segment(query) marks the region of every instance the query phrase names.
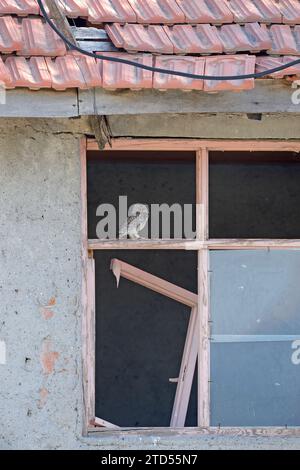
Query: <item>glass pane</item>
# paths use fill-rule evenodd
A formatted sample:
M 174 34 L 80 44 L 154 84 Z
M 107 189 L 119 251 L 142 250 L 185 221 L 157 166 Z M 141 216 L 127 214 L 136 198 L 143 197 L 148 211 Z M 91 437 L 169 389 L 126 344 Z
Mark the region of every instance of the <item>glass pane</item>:
M 300 426 L 300 291 L 299 287 L 300 269 L 300 251 L 279 251 L 223 251 L 211 253 L 211 304 L 212 326 L 211 355 L 211 421 L 213 426 Z

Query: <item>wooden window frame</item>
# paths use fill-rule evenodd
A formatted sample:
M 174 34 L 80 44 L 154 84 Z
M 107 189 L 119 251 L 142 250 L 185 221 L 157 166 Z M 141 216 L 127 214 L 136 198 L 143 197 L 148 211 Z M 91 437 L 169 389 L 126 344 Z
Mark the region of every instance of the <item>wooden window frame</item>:
M 249 151 L 300 152 L 300 141 L 260 141 L 250 140 L 244 141 L 224 140 L 172 139 L 131 139 L 121 138 L 112 140 L 112 146 L 104 149 L 108 152 L 112 150 L 129 151 L 193 151 L 196 155 L 196 194 L 197 212 L 196 216 L 197 236 L 195 240 L 122 240 L 112 241 L 88 240 L 87 221 L 87 151 L 99 150 L 95 139 L 81 139 L 81 193 L 82 215 L 82 249 L 83 271 L 82 301 L 83 307 L 83 383 L 84 405 L 84 435 L 101 433 L 129 431 L 138 435 L 150 433 L 163 436 L 179 434 L 251 436 L 300 436 L 300 427 L 222 427 L 218 428 L 210 426 L 210 355 L 209 252 L 213 250 L 249 250 L 278 249 L 283 250 L 300 249 L 300 239 L 291 240 L 259 239 L 209 239 L 209 151 Z M 184 428 L 179 431 L 175 428 L 123 429 L 95 417 L 95 287 L 93 281 L 94 265 L 93 252 L 99 250 L 192 250 L 198 252 L 198 309 L 199 325 L 198 376 L 202 378 L 198 382 L 198 428 Z

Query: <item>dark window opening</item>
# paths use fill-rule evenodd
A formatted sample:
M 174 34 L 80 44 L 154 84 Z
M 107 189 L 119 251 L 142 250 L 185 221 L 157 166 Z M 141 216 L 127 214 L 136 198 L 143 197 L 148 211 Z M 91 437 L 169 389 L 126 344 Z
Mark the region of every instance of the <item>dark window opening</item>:
M 111 151 L 107 152 L 90 152 L 88 160 L 88 201 L 89 239 L 97 238 L 97 225 L 101 218 L 96 215 L 98 206 L 105 203 L 112 204 L 116 209 L 117 221 L 119 217 L 119 196 L 127 196 L 128 208 L 133 204 L 140 203 L 148 206 L 150 211 L 148 226 L 142 234 L 143 238 L 194 238 L 195 226 L 196 177 L 195 164 L 195 154 L 191 152 L 164 152 L 154 151 L 148 152 Z M 176 231 L 174 221 L 174 211 L 170 209 L 170 229 L 164 232 L 160 216 L 160 223 L 157 227 L 156 232 L 158 236 L 153 236 L 151 229 L 153 214 L 151 207 L 152 204 L 159 205 L 165 204 L 171 209 L 174 204 L 179 205 L 180 229 Z M 188 224 L 189 230 L 184 229 L 184 213 Z M 119 225 L 116 232 L 116 238 L 119 237 Z M 184 207 L 189 204 L 189 209 Z
M 210 216 L 209 225 L 210 238 L 235 238 L 296 239 L 300 238 L 300 219 L 299 215 L 300 199 L 300 158 L 298 153 L 280 152 L 211 152 L 210 157 L 210 185 L 209 198 L 210 206 L 209 210 Z
M 121 278 L 119 288 L 110 267 L 112 259 L 118 259 L 193 293 L 197 293 L 197 252 L 187 252 L 175 250 L 129 250 L 97 251 L 93 253 L 96 275 L 96 388 L 95 392 L 96 416 L 120 427 L 170 427 L 177 386 L 175 381 L 179 376 L 191 313 L 191 308 L 129 280 Z M 119 218 L 119 196 L 126 196 L 128 208 L 135 203 L 146 204 L 150 209 L 152 204 L 179 205 L 182 212 L 182 224 L 184 228 L 184 205 L 190 205 L 192 228 L 195 232 L 196 172 L 196 158 L 194 152 L 128 151 L 110 151 L 106 152 L 88 152 L 88 239 L 98 239 L 97 225 L 101 219 L 97 213 L 98 206 L 109 204 L 115 208 L 117 223 Z M 197 369 L 196 365 L 185 425 L 191 427 L 197 426 Z M 170 213 L 170 238 L 175 238 L 174 214 Z M 151 239 L 152 214 L 150 210 L 147 236 Z M 159 226 L 159 238 L 163 237 L 162 226 Z
M 118 289 L 115 278 L 110 270 L 111 259 L 117 258 L 195 293 L 197 292 L 197 253 L 176 251 L 117 251 L 94 252 L 96 267 L 96 416 L 122 427 L 169 427 L 177 384 L 168 380 L 178 378 L 191 309 L 162 295 L 122 278 Z M 195 375 L 186 422 L 186 426 L 197 426 L 197 381 Z

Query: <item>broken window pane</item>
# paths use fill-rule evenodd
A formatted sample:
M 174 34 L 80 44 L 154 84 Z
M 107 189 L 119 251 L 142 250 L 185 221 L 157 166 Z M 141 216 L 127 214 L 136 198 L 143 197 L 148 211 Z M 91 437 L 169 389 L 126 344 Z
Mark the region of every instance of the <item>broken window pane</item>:
M 94 252 L 96 267 L 96 415 L 112 423 L 122 427 L 169 427 L 174 403 L 177 384 L 169 379 L 178 378 L 191 311 L 189 307 L 121 277 L 118 289 L 115 277 L 110 269 L 111 260 L 116 258 L 136 267 L 195 293 L 197 292 L 197 253 L 177 251 L 116 251 Z M 186 426 L 197 426 L 197 387 L 195 375 L 187 417 Z

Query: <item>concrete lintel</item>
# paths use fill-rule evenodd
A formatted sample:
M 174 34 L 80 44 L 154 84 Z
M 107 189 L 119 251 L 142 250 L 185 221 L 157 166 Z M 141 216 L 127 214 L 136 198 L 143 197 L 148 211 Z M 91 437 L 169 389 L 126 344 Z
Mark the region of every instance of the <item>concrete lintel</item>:
M 297 90 L 293 89 L 290 83 L 283 80 L 269 80 L 258 80 L 254 89 L 249 91 L 235 92 L 223 92 L 212 94 L 197 91 L 185 92 L 178 90 L 171 90 L 164 92 L 153 90 L 143 90 L 139 91 L 125 90 L 110 91 L 101 89 L 79 91 L 79 111 L 81 115 L 101 114 L 108 115 L 122 115 L 164 113 L 281 113 L 300 113 L 300 105 L 293 104 L 292 97 Z
M 60 92 L 52 90 L 45 90 L 31 91 L 33 90 L 18 88 L 20 89 L 7 90 L 4 97 L 5 99 L 5 103 L 0 103 L 0 117 L 15 117 L 38 118 L 48 117 L 53 118 L 74 117 L 79 115 L 78 106 L 78 97 L 77 90 L 75 89 Z

